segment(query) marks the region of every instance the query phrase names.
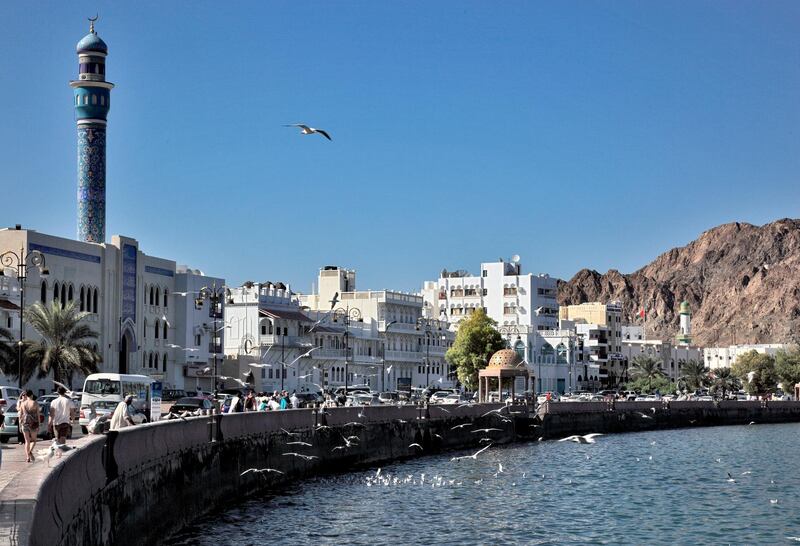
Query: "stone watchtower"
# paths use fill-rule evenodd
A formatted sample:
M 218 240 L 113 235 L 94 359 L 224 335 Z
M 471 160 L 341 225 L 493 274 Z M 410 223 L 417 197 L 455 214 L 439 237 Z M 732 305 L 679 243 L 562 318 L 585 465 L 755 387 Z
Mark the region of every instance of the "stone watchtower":
M 79 60 L 79 79 L 68 84 L 74 89 L 74 104 L 78 138 L 78 239 L 85 242 L 105 243 L 106 134 L 107 116 L 110 107 L 110 90 L 115 86 L 105 80 L 105 62 L 108 52 L 107 45 L 97 35 L 94 29 L 96 17 L 91 19 L 89 33 L 79 41 L 76 48 Z
M 691 334 L 691 310 L 687 301 L 683 301 L 680 305 L 679 315 L 680 317 L 679 332 L 677 336 L 677 343 L 680 345 L 690 345 L 692 337 Z

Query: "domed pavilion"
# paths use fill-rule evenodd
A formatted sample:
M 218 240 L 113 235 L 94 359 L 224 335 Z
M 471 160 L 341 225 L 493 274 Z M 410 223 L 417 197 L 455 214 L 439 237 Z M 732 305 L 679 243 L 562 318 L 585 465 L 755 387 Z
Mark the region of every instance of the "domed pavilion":
M 527 391 L 532 380 L 530 371 L 521 356 L 514 349 L 503 349 L 492 355 L 486 368 L 479 370 L 479 378 L 478 390 L 480 403 L 488 401 L 488 394 L 494 390 L 493 386 L 497 385 L 497 390 L 501 399 L 504 385 L 511 392 L 512 401 L 515 395 L 516 377 L 525 377 L 525 391 Z

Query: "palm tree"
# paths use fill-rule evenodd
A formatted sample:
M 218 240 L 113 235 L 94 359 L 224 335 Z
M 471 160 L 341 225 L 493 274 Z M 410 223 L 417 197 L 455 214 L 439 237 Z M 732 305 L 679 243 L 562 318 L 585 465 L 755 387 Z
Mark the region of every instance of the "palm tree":
M 705 366 L 703 362 L 696 360 L 688 360 L 681 368 L 682 373 L 680 378 L 683 380 L 690 390 L 696 390 L 708 385 L 710 369 Z
M 632 364 L 630 368 L 630 376 L 636 381 L 640 381 L 646 385 L 646 390 L 650 393 L 653 381 L 664 376 L 664 372 L 660 368 L 661 361 L 652 357 L 645 355 L 638 355 L 632 359 Z
M 712 387 L 715 392 L 721 391 L 722 399 L 724 399 L 727 392 L 728 392 L 740 389 L 740 382 L 733 374 L 730 368 L 721 368 L 713 370 L 714 378 L 712 381 Z
M 63 307 L 53 301 L 49 307 L 37 302 L 26 309 L 26 322 L 38 332 L 41 340 L 29 342 L 25 350 L 25 359 L 28 363 L 24 367 L 23 376 L 26 381 L 34 372 L 38 372 L 38 378 L 44 378 L 52 371 L 54 380 L 62 381 L 65 376 L 70 377 L 76 371 L 86 375 L 96 372 L 101 358 L 89 342 L 99 336 L 82 320 L 90 313 L 78 311 L 75 301 Z

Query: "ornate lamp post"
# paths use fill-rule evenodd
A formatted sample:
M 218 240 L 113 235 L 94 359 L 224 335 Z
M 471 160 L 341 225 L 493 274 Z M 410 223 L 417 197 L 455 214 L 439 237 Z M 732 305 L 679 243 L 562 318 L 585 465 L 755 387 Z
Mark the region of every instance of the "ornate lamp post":
M 205 300 L 210 302 L 212 306 L 214 323 L 212 340 L 213 348 L 213 359 L 212 396 L 216 396 L 217 386 L 217 348 L 216 339 L 219 333 L 218 324 L 218 320 L 220 316 L 221 310 L 220 302 L 227 298 L 226 303 L 232 304 L 233 302 L 229 288 L 224 285 L 218 286 L 215 280 L 210 287 L 206 286 L 201 288 L 195 300 L 195 305 L 196 309 L 201 309 Z
M 345 391 L 344 393 L 346 398 L 348 391 L 348 366 L 350 350 L 349 349 L 349 326 L 352 321 L 361 321 L 362 315 L 360 309 L 356 308 L 350 308 L 349 306 L 345 308 L 338 308 L 332 311 L 333 322 L 337 322 L 342 321 L 345 327 L 344 339 L 345 361 Z
M 0 254 L 0 262 L 4 268 L 15 268 L 20 291 L 20 329 L 19 340 L 17 345 L 18 351 L 18 386 L 21 390 L 22 384 L 22 351 L 24 343 L 24 311 L 25 303 L 24 299 L 25 287 L 28 267 L 34 267 L 38 269 L 42 278 L 46 278 L 49 274 L 49 270 L 45 266 L 45 257 L 39 250 L 33 250 L 27 253 L 23 247 L 19 252 L 9 251 Z M 0 276 L 5 276 L 4 270 L 0 269 Z
M 442 324 L 441 320 L 419 317 L 416 322 L 416 330 L 422 332 L 426 341 L 426 359 L 425 363 L 426 375 L 426 389 L 430 386 L 429 376 L 431 367 L 430 360 L 430 348 L 431 340 L 436 339 L 440 336 L 436 333 L 442 331 Z

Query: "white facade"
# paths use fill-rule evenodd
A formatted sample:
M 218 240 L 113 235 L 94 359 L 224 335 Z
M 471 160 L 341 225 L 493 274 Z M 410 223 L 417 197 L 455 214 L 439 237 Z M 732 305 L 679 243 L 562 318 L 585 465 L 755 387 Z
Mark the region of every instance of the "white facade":
M 712 347 L 703 349 L 703 358 L 706 366 L 712 369 L 730 367 L 735 363 L 738 356 L 753 351 L 774 356 L 779 351 L 789 349 L 789 344 L 751 344 L 733 345 L 726 347 Z
M 437 281 L 425 281 L 422 291 L 425 316 L 450 321 L 456 328 L 458 322 L 479 308 L 483 308 L 489 317 L 497 322 L 498 328 L 510 347 L 518 351 L 527 363 L 532 373 L 536 373 L 545 346 L 550 346 L 543 338 L 543 333 L 558 331 L 557 280 L 546 274 L 523 274 L 519 261 L 508 262 L 502 261 L 482 263 L 479 276 L 474 276 L 464 271 L 449 272 L 444 270 Z
M 359 314 L 364 328 L 374 332 L 381 345 L 381 367 L 386 370 L 385 385 L 388 390 L 403 390 L 413 387 L 423 388 L 429 385 L 450 389 L 456 385 L 455 370 L 445 362 L 444 356 L 456 336 L 449 328 L 447 321 L 422 321 L 424 299 L 419 295 L 387 290 L 375 291 L 356 291 L 356 271 L 330 266 L 320 269 L 318 281 L 318 294 L 301 295 L 301 303 L 311 310 L 332 315 L 332 300 L 337 300 L 334 308 Z M 370 369 L 368 364 L 365 371 Z
M 47 305 L 55 299 L 64 304 L 72 300 L 89 314 L 85 320 L 99 335 L 95 344 L 102 358 L 99 371 L 144 374 L 164 382 L 165 389 L 181 386 L 184 357 L 171 347 L 184 329 L 192 330 L 195 325 L 180 321 L 176 316 L 176 266 L 175 261 L 149 256 L 141 251 L 136 240 L 115 235 L 110 243 L 99 244 L 82 242 L 22 229 L 1 229 L 0 234 L 0 253 L 8 251 L 25 254 L 38 250 L 45 259 L 45 265 L 50 274 L 43 279 L 35 267 L 28 268 L 24 297 L 26 307 L 39 300 Z M 6 299 L 20 306 L 20 293 L 16 281 L 6 286 Z M 7 325 L 10 317 L 12 334 L 19 336 L 19 315 L 12 311 L 4 317 Z M 40 391 L 52 391 L 52 382 L 32 380 L 30 387 Z M 15 277 L 17 271 L 14 265 L 3 270 L 7 278 Z M 35 339 L 35 332 L 25 324 L 25 339 Z M 71 387 L 80 388 L 83 378 L 74 376 Z M 16 384 L 12 378 L 2 378 L 3 384 Z

